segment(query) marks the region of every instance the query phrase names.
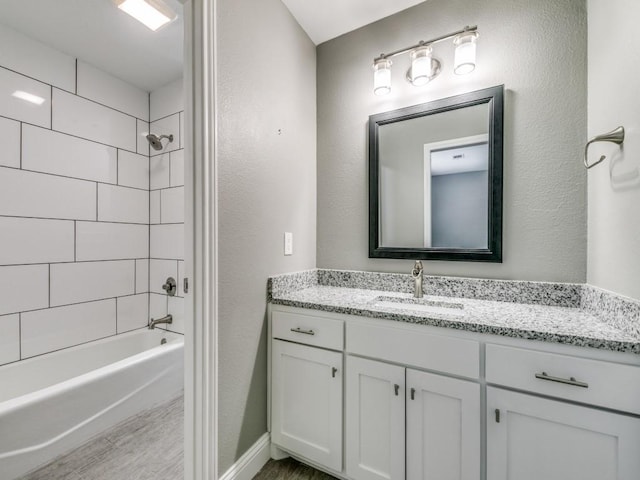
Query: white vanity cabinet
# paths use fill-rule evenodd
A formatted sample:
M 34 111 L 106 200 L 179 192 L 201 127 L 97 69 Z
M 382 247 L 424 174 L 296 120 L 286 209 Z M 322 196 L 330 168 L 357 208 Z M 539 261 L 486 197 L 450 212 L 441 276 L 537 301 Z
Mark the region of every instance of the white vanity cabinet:
M 271 428 L 273 445 L 342 479 L 356 480 L 640 480 L 640 355 L 527 340 L 275 305 L 271 307 Z
M 342 471 L 343 401 L 343 353 L 313 346 L 275 339 L 271 343 L 271 357 L 272 365 L 271 388 L 272 403 L 271 416 L 271 430 L 272 442 L 283 448 L 296 453 L 334 471 Z M 342 343 L 342 324 L 333 324 L 329 321 L 319 326 L 312 316 L 285 315 L 275 320 L 273 334 L 321 346 L 336 346 Z
M 491 384 L 554 397 L 558 400 L 543 398 L 527 393 L 518 393 L 494 387 L 487 387 L 487 478 L 494 480 L 535 480 L 543 478 L 547 480 L 634 480 L 640 477 L 640 418 L 593 407 L 601 407 L 640 415 L 640 368 L 633 366 L 541 351 L 490 344 L 486 348 L 486 380 Z M 576 405 L 565 400 L 585 404 Z

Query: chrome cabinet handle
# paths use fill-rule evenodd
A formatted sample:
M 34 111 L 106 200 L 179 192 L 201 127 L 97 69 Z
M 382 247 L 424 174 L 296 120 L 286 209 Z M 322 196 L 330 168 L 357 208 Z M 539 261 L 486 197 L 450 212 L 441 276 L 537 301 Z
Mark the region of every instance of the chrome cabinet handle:
M 572 377 L 568 379 L 548 375 L 545 371 L 541 373 L 536 373 L 535 378 L 543 380 L 555 382 L 570 385 L 584 388 L 588 388 L 588 383 L 579 381 Z
M 394 384 L 394 388 L 395 396 L 398 396 L 399 394 L 399 390 L 400 386 L 398 384 Z
M 315 335 L 315 333 L 312 329 L 306 330 L 301 330 L 303 329 L 296 327 L 298 328 L 291 328 L 290 330 L 295 333 L 299 333 L 309 335 Z

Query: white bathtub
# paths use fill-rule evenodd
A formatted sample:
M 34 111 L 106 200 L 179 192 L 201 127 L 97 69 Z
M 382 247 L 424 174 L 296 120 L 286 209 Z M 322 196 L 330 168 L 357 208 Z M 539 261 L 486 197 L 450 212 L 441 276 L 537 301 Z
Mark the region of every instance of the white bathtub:
M 80 445 L 102 431 L 143 410 L 176 397 L 183 387 L 183 337 L 166 331 L 145 329 L 135 331 L 0 367 L 0 480 L 12 480 L 48 462 L 58 456 Z M 160 345 L 163 338 L 168 342 Z

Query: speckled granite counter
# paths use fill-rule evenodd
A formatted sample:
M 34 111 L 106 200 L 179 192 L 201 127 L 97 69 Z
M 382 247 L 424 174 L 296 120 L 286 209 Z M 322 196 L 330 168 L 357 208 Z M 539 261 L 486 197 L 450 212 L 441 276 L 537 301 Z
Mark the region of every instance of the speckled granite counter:
M 269 278 L 268 299 L 275 304 L 421 324 L 490 334 L 640 354 L 640 303 L 610 294 L 586 285 L 431 277 L 425 276 L 425 297 L 421 300 L 414 300 L 411 293 L 412 283 L 410 275 L 324 270 L 314 270 Z M 415 304 L 425 304 L 428 311 L 418 311 Z

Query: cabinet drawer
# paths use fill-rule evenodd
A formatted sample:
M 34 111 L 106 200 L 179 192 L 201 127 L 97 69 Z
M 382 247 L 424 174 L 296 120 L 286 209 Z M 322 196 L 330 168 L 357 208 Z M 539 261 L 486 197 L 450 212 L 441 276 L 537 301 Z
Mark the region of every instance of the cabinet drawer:
M 486 376 L 487 382 L 533 392 L 632 413 L 640 414 L 640 367 L 524 349 L 494 345 L 486 345 Z
M 304 344 L 335 350 L 343 350 L 344 342 L 344 334 L 343 321 L 303 314 L 276 311 L 272 313 L 272 337 Z
M 479 378 L 479 342 L 446 336 L 436 335 L 425 332 L 421 332 L 419 328 L 407 328 L 396 323 L 392 326 L 370 325 L 359 323 L 347 323 L 346 350 L 351 353 L 416 367 L 472 378 Z

